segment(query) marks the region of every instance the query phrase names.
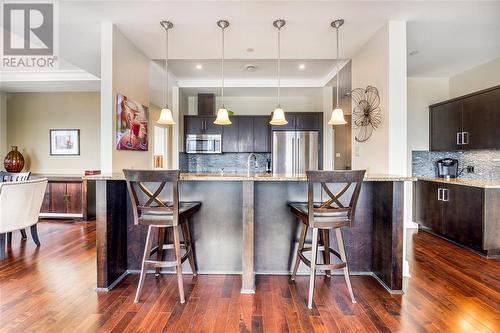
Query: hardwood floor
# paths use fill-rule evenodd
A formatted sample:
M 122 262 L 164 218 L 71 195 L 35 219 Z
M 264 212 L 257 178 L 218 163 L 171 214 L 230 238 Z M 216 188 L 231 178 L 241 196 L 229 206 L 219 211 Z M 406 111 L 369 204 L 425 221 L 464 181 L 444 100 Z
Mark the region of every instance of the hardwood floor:
M 184 276 L 186 299 L 184 306 L 179 303 L 175 275 L 164 275 L 159 278 L 149 275 L 146 281 L 140 304 L 133 303 L 138 277 L 132 274 L 117 288 L 108 293 L 95 293 L 95 222 L 68 223 L 43 222 L 38 225 L 42 246 L 37 250 L 32 240 L 22 241 L 18 232 L 14 233 L 12 246 L 8 247 L 7 259 L 0 263 L 0 332 L 161 332 L 364 332 L 500 332 L 500 261 L 486 259 L 424 232 L 409 234 L 408 255 L 412 276 L 408 281 L 405 295 L 391 296 L 373 278 L 366 276 L 353 276 L 352 281 L 358 304 L 351 304 L 343 278 L 337 275 L 331 279 L 318 277 L 314 308 L 310 312 L 306 307 L 308 278 L 300 275 L 294 285 L 286 276 L 258 276 L 256 295 L 240 295 L 241 276 L 204 275 L 193 278 L 189 275 Z

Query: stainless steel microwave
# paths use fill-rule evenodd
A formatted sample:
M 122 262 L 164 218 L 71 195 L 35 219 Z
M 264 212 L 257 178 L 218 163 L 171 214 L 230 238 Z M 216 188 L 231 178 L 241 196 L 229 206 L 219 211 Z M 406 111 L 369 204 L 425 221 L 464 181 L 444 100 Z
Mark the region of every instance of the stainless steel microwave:
M 217 154 L 222 153 L 222 135 L 218 134 L 188 134 L 186 137 L 186 148 L 185 146 L 186 153 L 208 154 Z

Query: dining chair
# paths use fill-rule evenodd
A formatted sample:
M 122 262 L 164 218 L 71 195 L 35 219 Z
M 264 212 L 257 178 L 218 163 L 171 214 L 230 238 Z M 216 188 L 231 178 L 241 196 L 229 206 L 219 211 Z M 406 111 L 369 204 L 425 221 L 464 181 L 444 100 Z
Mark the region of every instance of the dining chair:
M 47 182 L 46 178 L 32 180 L 0 183 L 0 260 L 5 259 L 5 248 L 6 234 L 13 231 L 24 229 L 30 227 L 32 236 L 35 243 L 38 247 L 41 245 L 38 235 L 37 228 L 38 217 L 45 193 Z

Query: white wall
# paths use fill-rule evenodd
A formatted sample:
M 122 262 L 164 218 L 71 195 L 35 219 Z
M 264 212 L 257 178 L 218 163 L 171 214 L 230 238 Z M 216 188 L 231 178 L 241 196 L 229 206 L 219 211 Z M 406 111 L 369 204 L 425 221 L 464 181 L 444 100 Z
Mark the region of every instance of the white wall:
M 54 174 L 83 174 L 85 170 L 95 170 L 100 168 L 100 154 L 99 150 L 100 136 L 99 122 L 100 114 L 100 94 L 96 92 L 45 92 L 39 93 L 33 92 L 31 93 L 8 93 L 7 110 L 7 141 L 9 146 L 16 145 L 25 158 L 25 170 L 35 173 Z M 49 129 L 80 129 L 80 156 L 50 156 Z
M 149 169 L 152 165 L 152 147 L 147 151 L 119 151 L 115 149 L 116 131 L 116 97 L 118 93 L 149 107 L 150 71 L 150 60 L 140 52 L 138 48 L 132 43 L 110 22 L 103 22 L 101 32 L 101 133 L 101 137 L 106 139 L 101 141 L 101 169 L 103 173 L 120 172 L 124 168 Z M 149 136 L 152 136 L 154 119 L 150 116 Z
M 500 58 L 495 59 L 495 60 L 485 63 L 453 76 L 449 80 L 450 98 L 456 97 L 484 89 L 498 85 L 500 85 Z
M 275 108 L 277 102 L 275 96 L 225 96 L 224 103 L 227 109 L 234 112 L 237 115 L 270 115 Z M 307 95 L 298 95 L 293 97 L 287 96 L 281 98 L 281 105 L 285 112 L 319 112 L 323 111 L 322 93 L 322 89 L 318 87 L 318 94 L 314 96 Z M 197 114 L 197 96 L 190 96 L 188 99 L 188 114 L 193 115 Z M 216 97 L 216 109 L 221 105 L 220 97 Z M 275 91 L 272 87 L 268 89 Z
M 369 85 L 374 86 L 378 89 L 380 98 L 380 105 L 383 115 L 383 121 L 381 127 L 374 132 L 368 141 L 361 143 L 354 140 L 355 129 L 353 132 L 353 169 L 366 169 L 371 173 L 387 173 L 406 174 L 407 170 L 406 147 L 406 23 L 399 21 L 390 21 L 369 40 L 352 59 L 352 88 L 364 88 Z
M 408 78 L 407 83 L 408 107 L 408 119 L 407 124 L 409 160 L 411 164 L 411 151 L 416 150 L 429 150 L 429 105 L 449 99 L 449 78 Z

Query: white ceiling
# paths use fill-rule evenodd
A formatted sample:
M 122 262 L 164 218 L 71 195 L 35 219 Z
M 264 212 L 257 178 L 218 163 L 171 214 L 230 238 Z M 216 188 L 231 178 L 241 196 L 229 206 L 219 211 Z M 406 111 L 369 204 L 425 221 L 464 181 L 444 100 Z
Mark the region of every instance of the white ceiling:
M 224 88 L 224 97 L 276 97 L 277 90 L 275 89 L 256 87 L 237 87 L 233 88 Z M 282 88 L 279 94 L 283 97 L 298 97 L 296 96 L 318 99 L 322 99 L 323 94 L 322 89 L 318 88 Z M 187 97 L 196 97 L 200 93 L 212 93 L 219 97 L 222 89 L 214 87 L 206 88 L 180 88 L 181 92 Z
M 389 20 L 408 20 L 408 51 L 419 50 L 419 54 L 408 58 L 408 75 L 413 76 L 449 76 L 500 56 L 500 1 L 336 1 L 104 1 L 62 1 L 60 5 L 61 51 L 63 57 L 94 74 L 99 74 L 99 42 L 100 21 L 111 21 L 152 60 L 164 58 L 164 33 L 159 24 L 160 19 L 170 19 L 175 26 L 170 35 L 170 55 L 172 59 L 218 59 L 220 55 L 220 30 L 216 25 L 217 19 L 226 18 L 232 23 L 226 32 L 226 58 L 231 59 L 273 59 L 276 55 L 276 30 L 272 25 L 272 20 L 283 17 L 288 22 L 282 31 L 282 58 L 287 59 L 334 59 L 335 34 L 329 24 L 332 19 L 342 17 L 346 22 L 341 31 L 341 58 L 351 58 L 370 37 Z M 254 52 L 247 52 L 247 48 L 253 48 Z
M 231 80 L 245 79 L 254 80 L 276 80 L 277 74 L 277 63 L 276 59 L 234 59 L 225 61 L 224 68 L 226 79 Z M 221 60 L 217 59 L 200 59 L 196 60 L 173 60 L 169 61 L 169 69 L 179 81 L 186 80 L 220 80 L 221 74 Z M 281 61 L 281 78 L 285 80 L 301 80 L 305 79 L 318 80 L 324 79 L 327 74 L 335 70 L 335 60 L 329 59 L 324 60 L 312 59 L 303 59 L 301 60 L 285 60 Z M 255 65 L 256 69 L 252 71 L 244 69 L 247 64 Z M 201 65 L 203 69 L 197 69 L 195 65 Z M 164 69 L 164 60 L 159 62 Z M 304 70 L 299 68 L 301 64 L 305 66 Z
M 282 58 L 285 59 L 282 74 L 284 78 L 318 81 L 318 77 L 326 77 L 334 64 L 335 52 L 335 32 L 330 26 L 331 20 L 340 17 L 345 18 L 345 25 L 341 28 L 340 57 L 344 59 L 352 58 L 364 43 L 389 20 L 404 20 L 408 21 L 407 30 L 408 52 L 417 50 L 418 54 L 408 57 L 408 76 L 433 77 L 448 77 L 500 56 L 500 1 L 275 1 L 271 0 L 265 1 L 144 1 L 59 1 L 60 23 L 60 58 L 100 78 L 100 22 L 111 21 L 150 59 L 164 59 L 164 31 L 158 22 L 163 19 L 172 20 L 175 26 L 170 35 L 170 46 L 171 70 L 183 80 L 195 78 L 201 80 L 212 80 L 219 75 L 220 39 L 220 30 L 216 25 L 217 19 L 228 19 L 231 24 L 226 33 L 227 76 L 245 80 L 254 77 L 271 78 L 275 75 L 276 39 L 276 30 L 272 25 L 273 19 L 282 18 L 288 22 L 282 30 Z M 243 71 L 241 66 L 246 63 L 255 63 L 259 68 L 254 74 Z M 193 70 L 193 65 L 201 61 L 204 68 L 201 72 Z M 298 61 L 307 64 L 303 72 L 297 70 Z

